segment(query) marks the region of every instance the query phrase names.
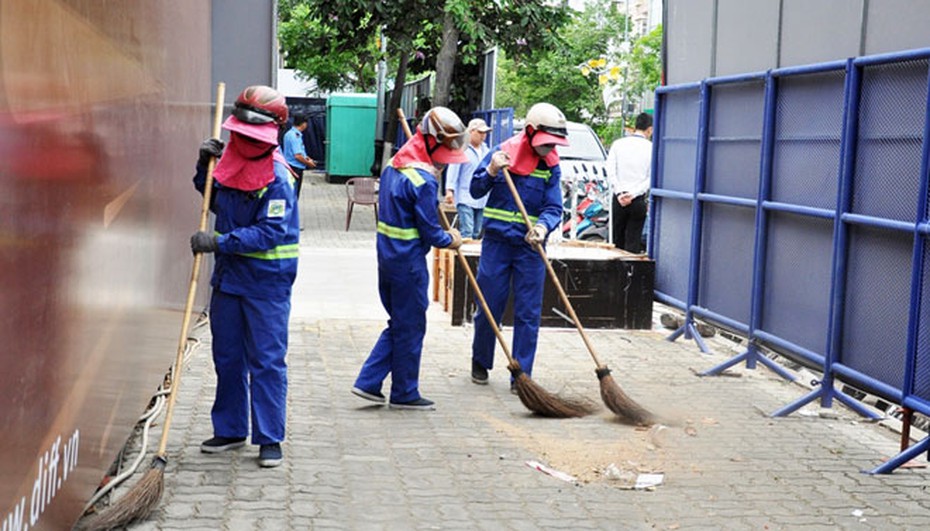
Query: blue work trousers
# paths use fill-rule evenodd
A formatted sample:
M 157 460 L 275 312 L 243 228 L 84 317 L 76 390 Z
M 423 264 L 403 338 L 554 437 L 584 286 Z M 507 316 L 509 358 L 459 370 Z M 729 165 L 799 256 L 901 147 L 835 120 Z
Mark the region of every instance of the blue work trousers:
M 419 372 L 423 341 L 426 330 L 426 313 L 428 305 L 428 291 L 429 277 L 425 259 L 405 264 L 379 265 L 379 291 L 382 304 L 389 316 L 388 322 L 364 364 L 355 382 L 355 387 L 371 393 L 380 393 L 384 378 L 390 373 L 392 377 L 390 399 L 391 403 L 405 403 L 415 401 L 421 398 L 418 387 Z
M 545 265 L 537 251 L 527 243 L 511 244 L 486 237 L 482 242 L 482 248 L 478 267 L 477 280 L 496 323 L 500 323 L 512 288 L 514 296 L 514 313 L 512 354 L 526 374 L 531 376 L 537 345 L 545 277 Z M 488 369 L 493 368 L 494 353 L 496 337 L 480 305 L 474 319 L 475 327 L 472 350 L 473 360 Z
M 231 295 L 215 290 L 212 295 L 210 325 L 213 338 L 213 357 L 217 379 L 216 395 L 211 414 L 215 436 L 233 438 L 247 437 L 249 433 L 249 420 L 251 416 L 251 442 L 258 445 L 282 442 L 285 436 L 287 381 L 287 368 L 285 360 L 287 350 L 290 300 L 267 300 Z

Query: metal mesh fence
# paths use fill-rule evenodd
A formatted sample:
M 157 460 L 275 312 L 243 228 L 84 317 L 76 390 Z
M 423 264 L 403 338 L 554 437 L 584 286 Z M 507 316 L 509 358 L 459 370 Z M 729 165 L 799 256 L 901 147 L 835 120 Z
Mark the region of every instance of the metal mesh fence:
M 682 302 L 688 301 L 688 265 L 690 261 L 691 220 L 692 212 L 690 201 L 662 198 L 652 204 L 656 218 L 656 236 L 657 248 L 654 253 L 656 266 L 655 289 Z
M 758 192 L 764 95 L 764 80 L 714 86 L 711 92 L 707 162 L 704 191 L 708 193 L 745 198 L 755 198 Z
M 765 276 L 762 294 L 763 300 L 759 326 L 762 330 L 820 355 L 822 359 L 826 352 L 829 325 L 832 264 L 833 220 L 804 216 L 783 212 L 769 212 L 768 217 L 768 234 L 766 244 Z
M 838 361 L 862 374 L 899 389 L 903 386 L 907 336 L 913 239 L 913 234 L 862 226 L 850 226 L 849 231 L 848 259 L 844 298 L 844 311 L 840 351 Z
M 699 290 L 697 300 L 698 305 L 747 325 L 750 317 L 755 230 L 755 209 L 723 204 L 710 203 L 704 205 Z
M 844 93 L 845 70 L 778 78 L 772 176 L 771 201 L 823 208 L 835 209 L 840 163 L 840 152 L 843 133 Z
M 658 187 L 683 192 L 692 192 L 695 172 L 698 125 L 700 108 L 700 92 L 696 89 L 669 93 L 662 96 L 664 104 L 661 128 L 662 137 L 661 142 L 660 160 L 662 171 L 657 177 Z
M 923 257 L 923 267 L 921 284 L 919 317 L 917 325 L 916 359 L 914 377 L 914 394 L 926 401 L 930 402 L 930 314 L 930 265 L 930 244 L 925 241 Z
M 928 64 L 927 59 L 869 66 L 863 69 L 858 125 L 855 171 L 852 187 L 852 211 L 859 214 L 902 221 L 913 221 L 916 217 L 920 175 L 923 134 L 926 109 Z

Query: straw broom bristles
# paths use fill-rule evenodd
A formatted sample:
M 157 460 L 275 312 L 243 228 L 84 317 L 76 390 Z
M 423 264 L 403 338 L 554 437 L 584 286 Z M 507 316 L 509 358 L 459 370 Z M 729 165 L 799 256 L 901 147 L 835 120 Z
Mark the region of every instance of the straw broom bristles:
M 602 398 L 608 408 L 617 415 L 637 424 L 647 424 L 653 422 L 653 415 L 626 395 L 610 375 L 609 369 L 601 363 L 560 281 L 551 264 L 543 247 L 539 242 L 533 245 L 545 265 L 548 274 L 562 301 L 591 356 L 597 368 L 596 373 L 600 383 Z M 510 174 L 509 170 L 506 166 L 501 169 L 504 176 L 505 181 L 522 216 L 528 230 L 533 230 L 533 226 L 523 202 Z
M 522 371 L 517 363 L 517 368 L 510 367 L 518 397 L 525 407 L 538 415 L 553 418 L 573 418 L 586 416 L 593 412 L 595 408 L 591 404 L 580 401 L 570 400 L 554 395 L 543 388 Z
M 649 425 L 655 423 L 654 415 L 644 408 L 627 395 L 620 387 L 610 374 L 610 370 L 606 367 L 602 367 L 595 370 L 600 383 L 600 390 L 602 399 L 606 406 L 614 413 L 620 417 L 634 424 L 641 425 Z
M 124 527 L 133 522 L 144 520 L 158 504 L 164 490 L 164 472 L 167 461 L 163 456 L 156 456 L 150 468 L 136 484 L 123 496 L 104 511 L 93 517 L 79 528 L 88 531 L 105 531 Z

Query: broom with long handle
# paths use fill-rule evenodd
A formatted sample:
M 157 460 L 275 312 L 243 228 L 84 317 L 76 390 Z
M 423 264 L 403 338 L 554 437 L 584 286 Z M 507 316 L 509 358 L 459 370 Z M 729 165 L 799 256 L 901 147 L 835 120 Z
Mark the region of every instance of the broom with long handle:
M 122 527 L 134 521 L 145 519 L 157 505 L 163 493 L 164 487 L 164 472 L 168 461 L 167 452 L 167 441 L 181 379 L 183 355 L 185 352 L 194 301 L 203 257 L 203 253 L 195 253 L 175 362 L 171 374 L 171 385 L 164 424 L 159 446 L 150 468 L 136 484 L 123 496 L 98 516 L 90 521 L 84 528 L 98 530 Z M 213 176 L 216 160 L 212 157 L 208 164 L 199 227 L 200 232 L 206 230 L 213 182 Z M 213 138 L 219 139 L 225 94 L 225 84 L 221 82 L 217 86 L 215 113 L 212 134 Z
M 526 408 L 541 416 L 557 418 L 568 418 L 581 417 L 591 413 L 592 409 L 588 404 L 578 401 L 571 401 L 550 393 L 532 380 L 522 369 L 518 361 L 512 356 L 509 347 L 498 326 L 490 310 L 474 275 L 460 248 L 455 250 L 456 257 L 465 273 L 487 319 L 508 361 L 508 369 L 511 373 L 518 396 Z M 402 109 L 398 108 L 397 113 L 408 139 L 413 137 Z M 447 231 L 451 228 L 448 220 L 443 213 L 439 211 L 438 216 L 443 229 Z
M 569 300 L 541 244 L 537 243 L 534 246 L 545 264 L 549 275 L 561 299 L 596 365 L 596 374 L 599 380 L 601 396 L 606 406 L 618 416 L 636 424 L 646 425 L 654 423 L 654 416 L 624 393 L 611 375 L 608 367 L 601 362 L 595 350 Z M 533 225 L 520 196 L 514 184 L 508 169 L 506 167 L 502 169 L 505 180 L 528 229 L 532 231 Z

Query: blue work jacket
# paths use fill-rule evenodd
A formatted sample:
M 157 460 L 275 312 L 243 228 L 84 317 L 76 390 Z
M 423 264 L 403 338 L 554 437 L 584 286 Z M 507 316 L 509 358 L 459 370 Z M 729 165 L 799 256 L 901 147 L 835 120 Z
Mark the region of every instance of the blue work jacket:
M 230 294 L 265 299 L 278 299 L 290 297 L 292 286 L 296 277 L 300 228 L 296 197 L 291 173 L 283 163 L 274 161 L 275 179 L 264 188 L 251 192 L 229 188 L 215 182 L 211 202 L 211 209 L 216 216 L 215 222 L 218 250 L 215 255 L 215 265 L 211 283 L 214 289 Z M 194 181 L 195 188 L 203 194 L 207 168 L 198 166 Z
M 379 184 L 379 199 L 377 247 L 379 265 L 389 267 L 393 265 L 403 267 L 415 260 L 422 260 L 432 246 L 441 248 L 449 245 L 453 239 L 439 226 L 438 215 L 437 179 L 427 170 L 410 167 L 397 169 L 392 166 L 387 166 L 382 173 Z
M 501 149 L 498 145 L 484 157 L 473 174 L 470 190 L 472 196 L 477 198 L 490 194 L 484 210 L 484 237 L 516 244 L 524 240 L 528 230 L 501 171 L 494 178 L 487 173 L 487 167 L 493 154 Z M 549 168 L 541 158 L 536 169 L 529 175 L 510 174 L 533 225 L 543 224 L 550 232 L 560 225 L 563 210 L 560 184 L 561 172 L 558 164 Z

